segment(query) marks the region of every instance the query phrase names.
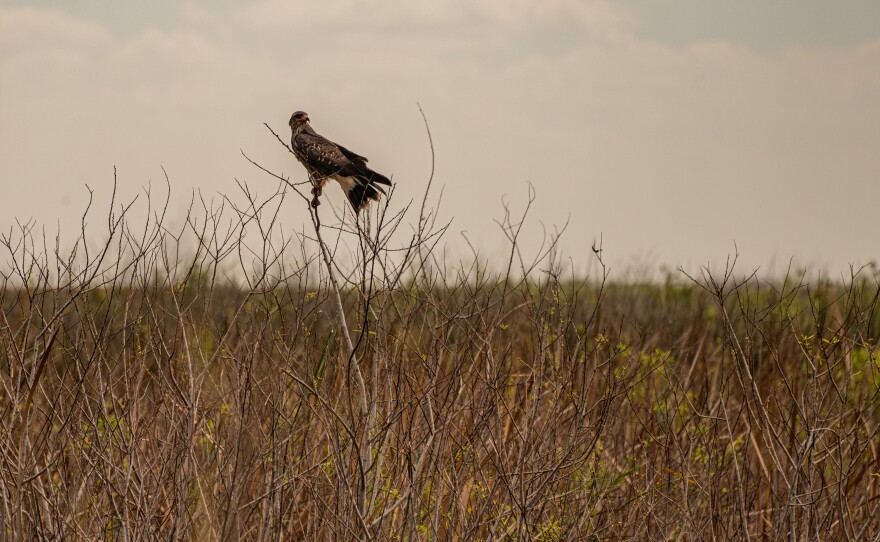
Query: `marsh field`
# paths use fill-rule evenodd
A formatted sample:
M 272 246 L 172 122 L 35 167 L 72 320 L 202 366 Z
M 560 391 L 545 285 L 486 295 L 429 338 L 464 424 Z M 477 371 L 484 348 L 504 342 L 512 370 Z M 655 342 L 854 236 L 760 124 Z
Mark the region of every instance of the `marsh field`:
M 445 227 L 423 202 L 378 206 L 358 219 L 325 201 L 298 232 L 285 229 L 277 219 L 282 205 L 307 205 L 297 186 L 280 181 L 278 193 L 260 200 L 243 184 L 240 195 L 213 203 L 195 198 L 185 224 L 169 227 L 162 202 L 136 221 L 118 201 L 106 214 L 93 213 L 65 248 L 31 222 L 3 234 L 0 345 L 0 540 L 710 540 L 867 540 L 880 532 L 880 362 L 877 270 L 863 267 L 834 282 L 793 271 L 769 278 L 737 266 L 735 255 L 717 267 L 650 282 L 617 281 L 599 246 L 593 246 L 591 272 L 573 273 L 551 237 L 531 255 L 518 245 L 528 214 L 507 212 L 497 223 L 509 242 L 509 258 L 491 265 L 479 257 L 449 262 L 442 250 Z

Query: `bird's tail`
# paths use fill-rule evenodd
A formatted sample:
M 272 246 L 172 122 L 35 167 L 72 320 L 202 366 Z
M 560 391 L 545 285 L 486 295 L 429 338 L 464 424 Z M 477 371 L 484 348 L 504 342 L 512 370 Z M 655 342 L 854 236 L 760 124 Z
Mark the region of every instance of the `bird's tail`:
M 391 185 L 390 180 L 384 176 L 368 169 L 365 173 L 359 174 L 355 177 L 356 181 L 346 194 L 355 211 L 359 211 L 368 205 L 370 200 L 379 201 L 380 194 L 385 194 L 385 190 L 379 185 Z

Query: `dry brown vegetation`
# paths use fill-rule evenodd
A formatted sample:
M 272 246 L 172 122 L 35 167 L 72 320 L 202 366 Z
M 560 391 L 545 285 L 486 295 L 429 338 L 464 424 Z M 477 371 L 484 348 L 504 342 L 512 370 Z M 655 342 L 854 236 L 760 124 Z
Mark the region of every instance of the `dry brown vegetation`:
M 57 540 L 709 540 L 863 540 L 880 532 L 878 445 L 880 365 L 877 274 L 865 269 L 840 282 L 806 281 L 801 277 L 767 281 L 728 267 L 691 278 L 681 274 L 664 284 L 618 284 L 609 279 L 597 246 L 595 274 L 579 280 L 566 270 L 551 241 L 529 261 L 516 242 L 524 222 L 508 214 L 498 223 L 510 241 L 510 259 L 500 268 L 443 262 L 436 244 L 443 232 L 422 204 L 392 216 L 393 201 L 360 222 L 339 214 L 328 227 L 313 210 L 313 229 L 292 235 L 276 222 L 285 191 L 261 200 L 242 185 L 241 204 L 195 202 L 185 226 L 170 231 L 161 208 L 139 227 L 131 226 L 125 208 L 109 215 L 100 248 L 85 242 L 96 234 L 85 225 L 75 248 L 64 252 L 29 224 L 3 235 L 0 338 L 0 539 Z

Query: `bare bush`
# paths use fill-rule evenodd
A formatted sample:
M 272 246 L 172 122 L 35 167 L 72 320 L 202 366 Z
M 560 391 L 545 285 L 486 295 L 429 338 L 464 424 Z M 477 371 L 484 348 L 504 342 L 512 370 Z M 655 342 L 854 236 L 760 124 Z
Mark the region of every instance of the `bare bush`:
M 518 215 L 507 207 L 499 225 L 509 241 L 509 260 L 499 269 L 480 260 L 450 265 L 437 247 L 446 228 L 429 209 L 428 186 L 421 204 L 397 204 L 394 194 L 361 217 L 331 206 L 329 223 L 311 208 L 311 229 L 291 233 L 277 221 L 282 204 L 309 204 L 297 183 L 261 168 L 279 182 L 276 192 L 262 198 L 241 182 L 239 195 L 212 202 L 195 196 L 183 226 L 172 230 L 163 209 L 144 194 L 148 219 L 136 227 L 128 217 L 132 206 L 111 205 L 99 248 L 85 214 L 79 237 L 68 252 L 29 222 L 3 235 L 2 301 L 0 531 L 4 539 L 368 540 L 833 539 L 859 540 L 880 530 L 877 444 L 880 370 L 877 276 L 863 268 L 844 281 L 809 284 L 800 277 L 771 281 L 735 275 L 735 259 L 724 271 L 660 285 L 609 283 L 600 245 L 593 248 L 599 274 L 578 279 L 556 250 L 556 233 L 531 258 L 520 250 L 519 236 L 527 224 L 528 207 Z

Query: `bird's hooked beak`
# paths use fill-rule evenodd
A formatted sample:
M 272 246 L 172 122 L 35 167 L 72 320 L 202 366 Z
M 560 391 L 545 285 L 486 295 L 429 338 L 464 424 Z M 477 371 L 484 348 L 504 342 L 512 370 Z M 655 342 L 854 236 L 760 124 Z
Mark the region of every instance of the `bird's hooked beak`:
M 310 120 L 307 113 L 302 112 L 298 112 L 292 116 L 290 120 L 290 125 L 292 129 L 296 125 L 300 125 L 304 123 L 310 122 Z

